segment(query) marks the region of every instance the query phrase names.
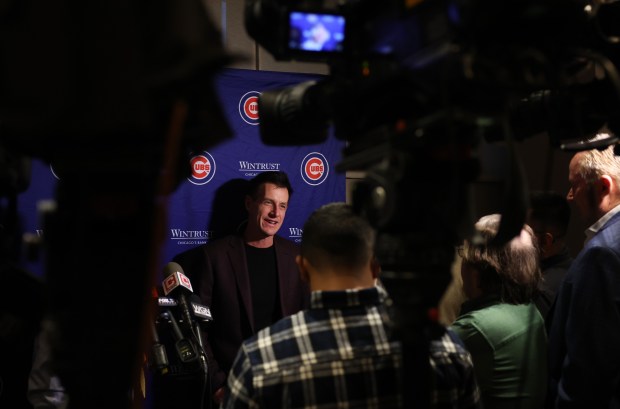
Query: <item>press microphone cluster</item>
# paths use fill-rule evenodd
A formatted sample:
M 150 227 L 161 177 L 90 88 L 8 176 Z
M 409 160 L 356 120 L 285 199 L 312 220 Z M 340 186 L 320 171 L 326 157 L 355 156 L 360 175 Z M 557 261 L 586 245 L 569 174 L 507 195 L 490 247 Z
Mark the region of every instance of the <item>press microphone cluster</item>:
M 196 318 L 204 322 L 208 322 L 213 320 L 210 309 L 207 306 L 200 304 L 198 296 L 195 294 L 190 295 L 190 303 L 193 314 Z M 157 303 L 158 307 L 163 308 L 177 307 L 180 304 L 177 300 L 171 297 L 157 297 Z
M 157 317 L 152 326 L 153 339 L 151 368 L 161 375 L 195 373 L 200 364 L 206 376 L 206 357 L 202 341 L 200 325 L 213 320 L 209 307 L 201 304 L 198 296 L 194 294 L 191 282 L 178 263 L 170 262 L 164 267 L 164 277 L 162 284 L 163 297 L 156 290 L 155 293 L 158 311 Z M 166 345 L 175 353 L 177 365 L 170 363 L 166 351 Z M 163 332 L 162 327 L 168 329 Z

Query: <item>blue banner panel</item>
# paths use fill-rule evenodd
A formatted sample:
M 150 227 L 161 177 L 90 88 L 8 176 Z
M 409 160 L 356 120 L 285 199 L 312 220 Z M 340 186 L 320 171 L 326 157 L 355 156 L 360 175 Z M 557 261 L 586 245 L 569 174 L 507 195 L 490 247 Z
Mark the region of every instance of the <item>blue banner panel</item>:
M 305 81 L 320 79 L 321 76 L 260 71 L 230 69 L 222 72 L 217 79 L 217 89 L 228 120 L 235 133 L 235 137 L 204 152 L 195 152 L 190 159 L 193 171 L 192 177 L 182 184 L 171 197 L 169 211 L 169 234 L 164 251 L 164 260 L 170 260 L 174 255 L 235 231 L 244 220 L 245 212 L 243 201 L 245 182 L 263 171 L 278 170 L 287 172 L 294 190 L 286 216 L 279 235 L 299 242 L 303 224 L 311 212 L 325 203 L 345 200 L 346 188 L 345 174 L 336 173 L 333 166 L 340 161 L 344 142 L 331 136 L 323 143 L 315 145 L 282 147 L 266 146 L 260 139 L 258 124 L 260 120 L 257 109 L 257 99 L 262 91 L 291 86 Z
M 323 204 L 346 199 L 345 174 L 337 174 L 334 168 L 341 158 L 344 142 L 331 136 L 323 143 L 315 145 L 282 147 L 266 146 L 260 139 L 258 123 L 257 98 L 265 90 L 290 86 L 309 80 L 321 79 L 321 76 L 300 74 L 233 69 L 226 69 L 216 78 L 216 88 L 227 119 L 234 132 L 234 137 L 205 151 L 192 153 L 187 159 L 192 167 L 192 175 L 183 182 L 168 199 L 166 236 L 158 256 L 162 267 L 177 254 L 239 229 L 245 218 L 244 191 L 247 181 L 261 172 L 269 170 L 280 170 L 288 174 L 294 190 L 284 222 L 278 234 L 291 240 L 299 242 L 303 225 L 310 213 Z M 53 199 L 56 180 L 52 167 L 35 160 L 33 167 L 31 187 L 19 197 L 19 211 L 24 231 L 39 236 L 44 233 L 36 207 L 42 200 Z M 21 264 L 36 275 L 43 275 L 43 261 L 25 261 Z

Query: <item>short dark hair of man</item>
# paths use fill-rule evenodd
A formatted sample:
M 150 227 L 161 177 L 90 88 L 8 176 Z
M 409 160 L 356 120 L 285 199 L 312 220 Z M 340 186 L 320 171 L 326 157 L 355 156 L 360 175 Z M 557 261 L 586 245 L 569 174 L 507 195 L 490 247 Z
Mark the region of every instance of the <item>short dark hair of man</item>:
M 304 226 L 300 254 L 317 268 L 322 268 L 328 265 L 334 267 L 349 267 L 353 268 L 362 267 L 372 259 L 375 240 L 375 232 L 368 222 L 362 217 L 354 213 L 352 207 L 344 203 L 337 202 L 325 205 L 318 209 L 309 217 Z
M 247 195 L 255 199 L 257 198 L 258 194 L 259 187 L 265 183 L 269 183 L 273 184 L 279 188 L 286 188 L 288 192 L 289 196 L 289 200 L 293 193 L 293 190 L 288 177 L 286 173 L 281 171 L 266 171 L 260 173 L 249 181 L 247 192 Z
M 529 218 L 538 222 L 542 226 L 547 229 L 556 237 L 562 237 L 566 235 L 571 215 L 571 210 L 565 195 L 552 191 L 535 191 L 530 194 L 530 211 Z

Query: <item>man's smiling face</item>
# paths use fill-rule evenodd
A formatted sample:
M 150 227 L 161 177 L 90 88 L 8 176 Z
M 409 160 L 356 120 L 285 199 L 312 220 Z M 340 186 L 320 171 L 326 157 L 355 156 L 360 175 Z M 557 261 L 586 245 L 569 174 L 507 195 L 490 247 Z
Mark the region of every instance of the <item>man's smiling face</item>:
M 287 188 L 283 187 L 279 187 L 271 183 L 265 183 L 259 189 L 255 198 L 250 197 L 246 197 L 246 206 L 248 213 L 248 228 L 261 233 L 264 237 L 273 236 L 278 232 L 284 220 L 288 205 L 289 195 Z

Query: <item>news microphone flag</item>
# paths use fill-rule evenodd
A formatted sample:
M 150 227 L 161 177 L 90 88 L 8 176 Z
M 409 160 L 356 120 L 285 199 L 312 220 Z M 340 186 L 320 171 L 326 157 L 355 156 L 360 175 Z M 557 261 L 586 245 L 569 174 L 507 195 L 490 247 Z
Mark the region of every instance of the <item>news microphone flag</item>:
M 201 304 L 194 301 L 190 301 L 191 306 L 195 316 L 205 321 L 210 321 L 213 319 L 209 308 Z M 179 303 L 174 298 L 166 297 L 158 297 L 157 300 L 158 306 L 163 308 L 174 307 L 178 306 Z M 191 298 L 199 299 L 194 293 Z
M 177 288 L 181 287 L 185 288 L 191 292 L 194 292 L 189 278 L 179 271 L 173 271 L 169 276 L 165 278 L 162 284 L 163 290 L 165 295 L 169 294 Z
M 189 302 L 192 306 L 194 314 L 198 317 L 201 318 L 206 321 L 210 321 L 213 319 L 209 308 L 205 306 L 193 302 Z

